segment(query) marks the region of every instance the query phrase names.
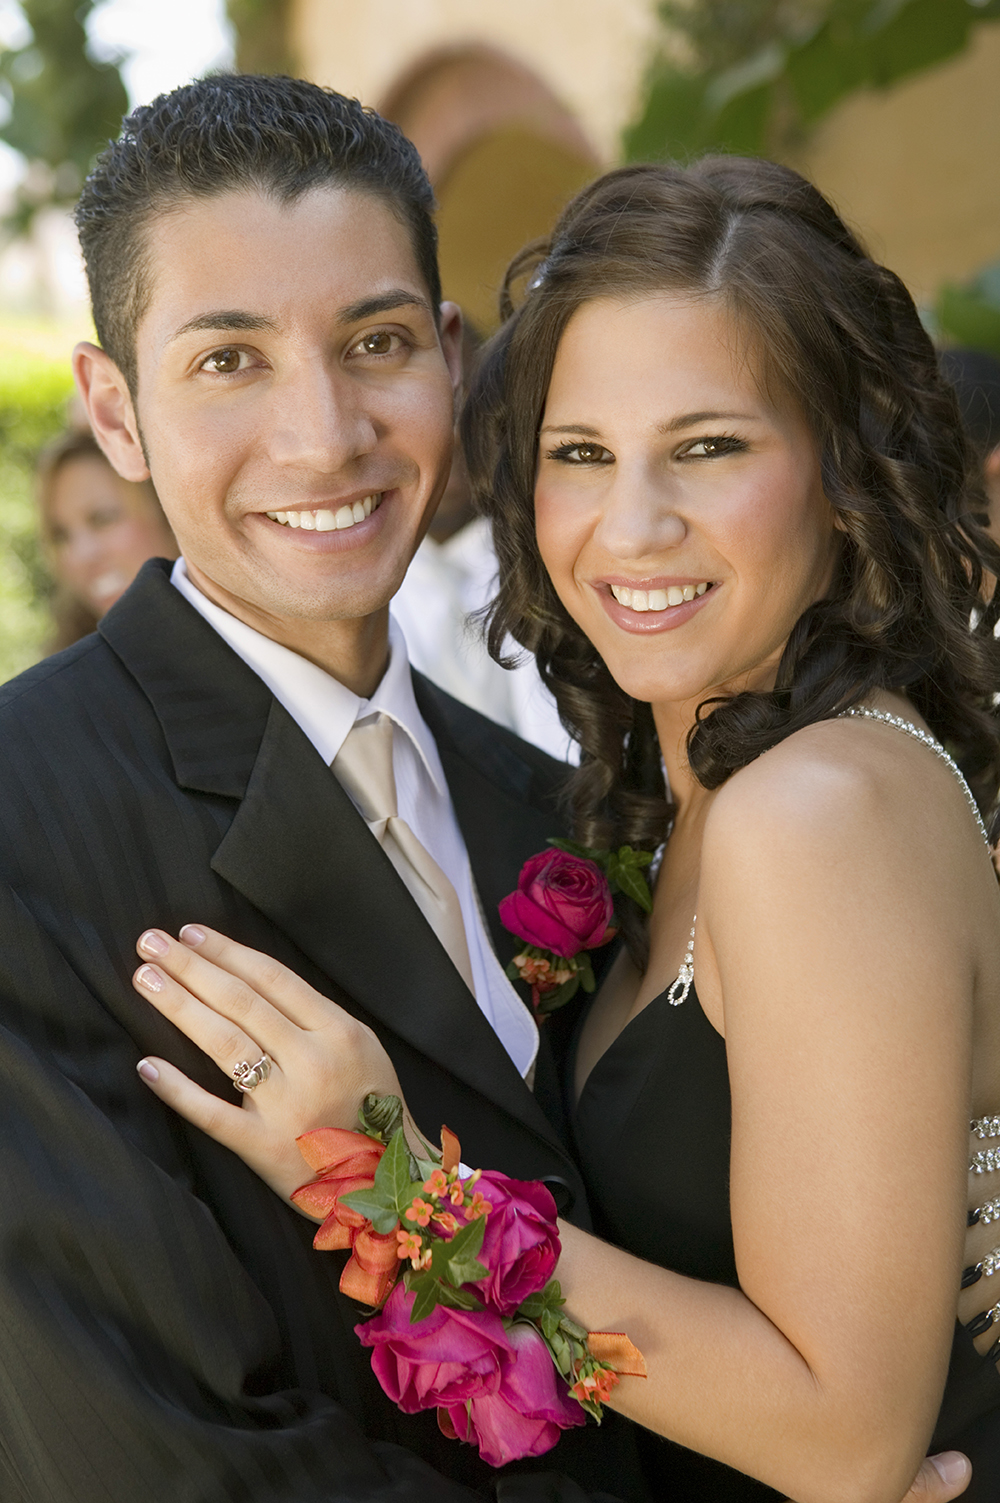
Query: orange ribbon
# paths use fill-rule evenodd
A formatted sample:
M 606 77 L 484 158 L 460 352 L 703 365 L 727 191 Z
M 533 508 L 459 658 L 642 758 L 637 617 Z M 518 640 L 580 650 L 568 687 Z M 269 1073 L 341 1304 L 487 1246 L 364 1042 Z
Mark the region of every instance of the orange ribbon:
M 591 1355 L 611 1368 L 620 1375 L 647 1377 L 646 1363 L 641 1353 L 623 1332 L 589 1332 L 587 1336 L 587 1345 Z
M 390 1293 L 399 1269 L 395 1231 L 385 1235 L 375 1233 L 367 1219 L 341 1201 L 341 1197 L 354 1191 L 372 1188 L 376 1169 L 386 1148 L 364 1134 L 338 1129 L 322 1128 L 298 1137 L 297 1142 L 304 1159 L 319 1177 L 293 1192 L 291 1200 L 309 1214 L 324 1218 L 312 1244 L 319 1250 L 351 1249 L 351 1255 L 343 1269 L 339 1287 L 347 1297 L 372 1306 L 379 1306 Z

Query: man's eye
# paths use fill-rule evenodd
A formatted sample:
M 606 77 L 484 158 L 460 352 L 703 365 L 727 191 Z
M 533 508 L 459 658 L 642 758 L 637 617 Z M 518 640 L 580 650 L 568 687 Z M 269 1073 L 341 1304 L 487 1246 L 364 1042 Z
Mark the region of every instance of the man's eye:
M 243 352 L 233 348 L 226 348 L 212 353 L 203 363 L 202 369 L 225 375 L 236 373 L 241 367 Z
M 564 444 L 549 452 L 549 458 L 571 464 L 588 465 L 610 463 L 613 457 L 607 449 L 600 445 L 592 443 L 583 444 Z
M 379 356 L 395 353 L 400 343 L 399 336 L 384 330 L 378 330 L 364 336 L 359 342 L 356 348 L 363 354 Z

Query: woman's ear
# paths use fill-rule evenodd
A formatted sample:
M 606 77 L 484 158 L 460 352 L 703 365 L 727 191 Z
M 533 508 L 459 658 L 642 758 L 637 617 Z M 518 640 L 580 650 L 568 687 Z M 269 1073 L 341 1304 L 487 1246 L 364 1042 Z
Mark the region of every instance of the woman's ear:
M 80 342 L 73 351 L 74 376 L 96 440 L 112 466 L 123 479 L 139 483 L 151 477 L 146 463 L 131 395 L 126 380 L 119 368 L 103 350 L 90 342 Z

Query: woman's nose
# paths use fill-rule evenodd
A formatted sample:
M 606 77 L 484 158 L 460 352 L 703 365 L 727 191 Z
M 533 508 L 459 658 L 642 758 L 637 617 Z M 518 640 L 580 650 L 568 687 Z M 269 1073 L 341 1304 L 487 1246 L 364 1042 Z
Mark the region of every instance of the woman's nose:
M 606 552 L 624 560 L 635 560 L 678 547 L 684 542 L 688 532 L 688 523 L 677 508 L 678 499 L 668 480 L 646 468 L 639 466 L 619 471 L 605 494 L 602 511 L 595 533 L 595 539 Z

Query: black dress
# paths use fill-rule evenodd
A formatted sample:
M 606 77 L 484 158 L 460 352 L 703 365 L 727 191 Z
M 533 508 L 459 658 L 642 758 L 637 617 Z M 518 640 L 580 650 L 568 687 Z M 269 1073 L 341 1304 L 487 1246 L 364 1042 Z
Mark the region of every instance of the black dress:
M 594 1066 L 579 1099 L 574 1122 L 577 1149 L 595 1216 L 595 1230 L 610 1242 L 650 1262 L 700 1280 L 738 1287 L 729 1203 L 730 1096 L 725 1043 L 706 1018 L 692 987 L 682 1005 L 670 1007 L 665 991 L 635 1016 Z M 957 1325 L 949 1376 L 932 1450 L 959 1449 L 971 1457 L 975 1475 L 964 1503 L 997 1503 L 1000 1498 L 1000 1380 L 995 1365 L 979 1357 L 966 1330 Z M 784 1496 L 758 1481 L 646 1431 L 640 1431 L 644 1464 L 653 1497 L 714 1503 L 761 1503 Z M 656 1144 L 657 1173 L 651 1176 L 643 1146 Z

